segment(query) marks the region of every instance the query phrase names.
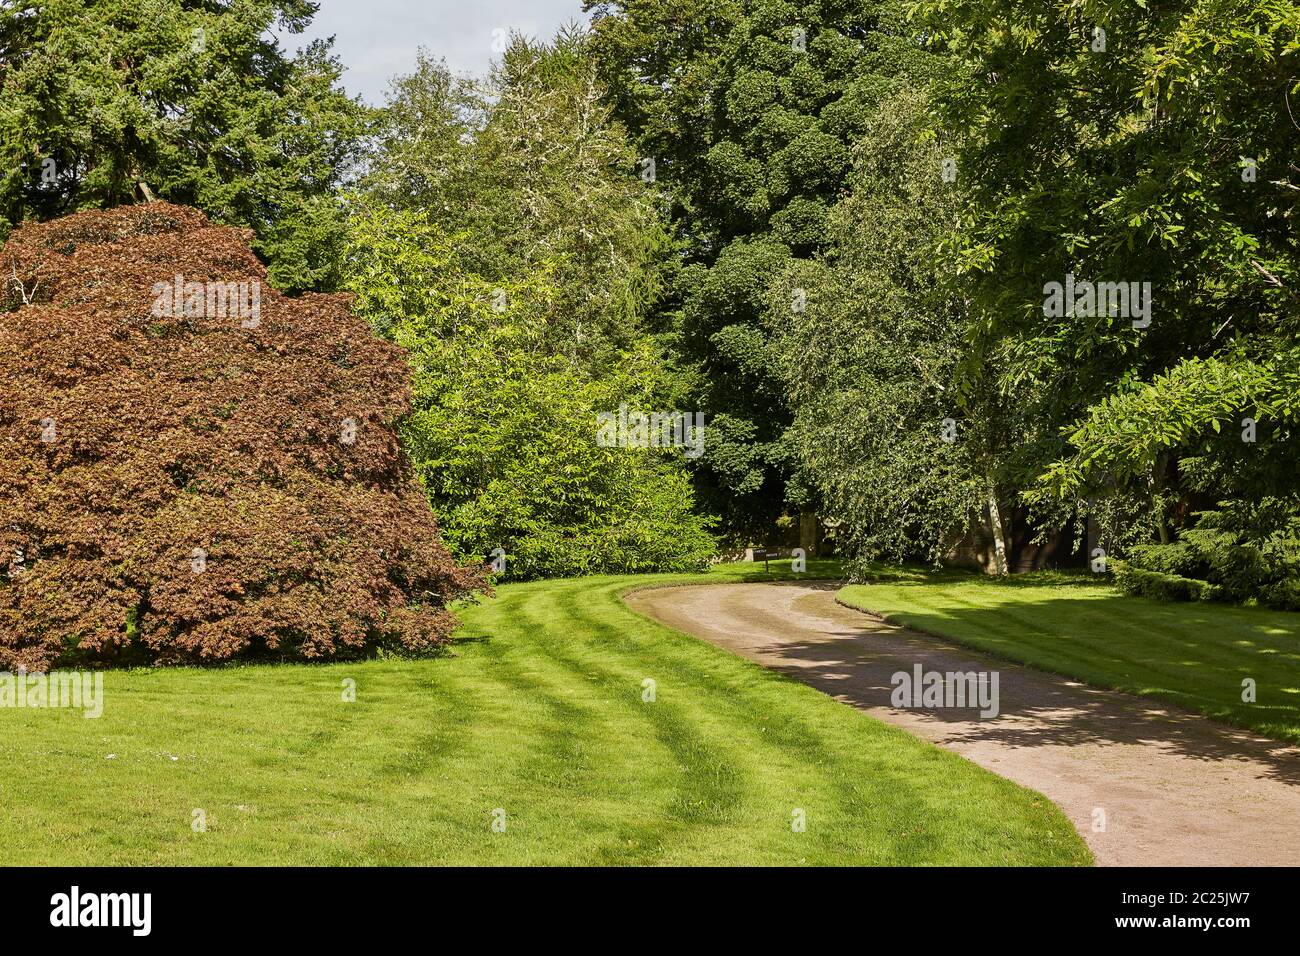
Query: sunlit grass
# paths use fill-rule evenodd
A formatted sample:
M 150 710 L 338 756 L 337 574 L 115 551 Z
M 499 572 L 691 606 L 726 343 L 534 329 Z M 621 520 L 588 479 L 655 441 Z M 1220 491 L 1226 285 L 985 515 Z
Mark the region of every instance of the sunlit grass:
M 107 674 L 105 715 L 91 721 L 72 711 L 0 710 L 0 757 L 9 770 L 0 787 L 0 863 L 11 864 L 1084 864 L 1090 855 L 1062 814 L 1049 801 L 804 686 L 632 613 L 618 596 L 637 584 L 754 578 L 754 566 L 732 565 L 704 577 L 594 578 L 502 586 L 496 599 L 468 609 L 451 656 L 329 665 L 140 670 Z M 345 680 L 356 681 L 356 702 L 343 702 Z M 804 833 L 791 829 L 798 810 L 807 822 Z M 642 699 L 653 679 L 655 701 Z M 207 830 L 194 829 L 199 810 Z
M 847 587 L 839 593 L 844 602 L 882 614 L 892 620 L 954 639 L 986 651 L 1095 684 L 1157 698 L 1281 740 L 1300 742 L 1300 613 L 1202 603 L 1166 603 L 1126 596 L 1086 575 L 1040 574 L 1019 576 L 1003 582 L 982 575 L 947 572 L 894 574 L 882 568 L 872 583 Z M 1242 701 L 1244 679 L 1255 681 L 1256 702 Z

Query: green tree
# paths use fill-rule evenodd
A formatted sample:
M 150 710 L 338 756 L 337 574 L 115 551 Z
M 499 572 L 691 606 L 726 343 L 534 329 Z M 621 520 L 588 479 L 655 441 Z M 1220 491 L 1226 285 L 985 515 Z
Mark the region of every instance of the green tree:
M 281 48 L 274 29 L 297 35 L 310 21 L 319 5 L 305 0 L 241 0 L 237 2 L 195 3 L 167 0 L 17 0 L 0 12 L 0 232 L 26 219 L 47 219 L 88 208 L 108 208 L 155 198 L 197 206 L 222 223 L 253 228 L 256 251 L 269 262 L 271 282 L 287 291 L 336 286 L 344 220 L 333 196 L 357 157 L 368 111 L 339 88 L 340 66 L 325 42 L 316 41 L 292 57 Z
M 1276 0 L 1179 0 L 1175 2 L 1056 2 L 1040 4 L 927 0 L 913 6 L 938 43 L 968 60 L 968 70 L 939 85 L 937 118 L 961 145 L 954 158 L 971 202 L 947 251 L 967 277 L 967 290 L 980 317 L 963 376 L 969 388 L 995 368 L 1004 385 L 1027 385 L 1043 419 L 1059 428 L 1024 436 L 1030 476 L 1042 473 L 1056 494 L 1034 496 L 1042 508 L 1052 501 L 1067 511 L 1086 499 L 1121 501 L 1128 516 L 1117 530 L 1131 541 L 1153 534 L 1164 540 L 1191 518 L 1195 493 L 1215 498 L 1267 491 L 1293 497 L 1297 482 L 1277 439 L 1291 427 L 1260 376 L 1286 382 L 1292 374 L 1300 277 L 1295 235 L 1300 188 L 1300 134 L 1294 105 L 1300 76 L 1300 7 Z M 1044 293 L 1070 275 L 1086 281 L 1150 283 L 1149 320 L 1080 299 L 1054 315 Z M 1257 410 L 1270 441 L 1242 442 L 1240 418 Z M 1226 421 L 1232 440 L 1218 436 Z
M 617 411 L 624 402 L 634 408 L 661 408 L 667 368 L 653 342 L 645 336 L 622 354 L 614 367 L 597 376 L 552 346 L 551 321 L 564 296 L 547 264 L 509 280 L 492 281 L 467 268 L 462 236 L 450 237 L 418 212 L 394 212 L 376 204 L 356 210 L 349 252 L 350 278 L 358 310 L 411 355 L 417 408 L 403 426 L 403 440 L 425 485 L 446 540 L 463 555 L 489 557 L 500 548 L 511 579 L 592 573 L 684 570 L 702 567 L 714 551 L 708 520 L 694 513 L 690 482 L 680 463 L 681 451 L 600 445 L 597 416 Z
M 582 30 L 567 26 L 547 45 L 516 35 L 484 84 L 454 77 L 443 64 L 421 53 L 415 72 L 394 82 L 365 194 L 396 209 L 418 210 L 450 233 L 462 234 L 467 265 L 488 281 L 505 281 L 547 263 L 558 298 L 551 322 L 550 343 L 593 368 L 609 364 L 614 353 L 644 333 L 646 309 L 659 295 L 668 240 L 655 193 L 635 177 L 635 154 L 618 125 L 611 123 Z
M 619 128 L 610 122 L 582 33 L 566 28 L 548 45 L 516 37 L 484 87 L 453 77 L 442 64 L 422 56 L 415 73 L 394 82 L 371 171 L 355 204 L 349 248 L 349 281 L 361 313 L 410 352 L 416 369 L 417 409 L 404 434 L 449 540 L 468 555 L 505 550 L 511 577 L 699 567 L 713 551 L 709 520 L 694 513 L 694 496 L 678 450 L 599 445 L 597 416 L 620 410 L 672 410 L 679 377 L 644 317 L 658 290 L 667 239 L 655 191 L 634 175 L 633 153 Z
M 634 135 L 643 163 L 671 192 L 683 263 L 663 310 L 677 332 L 679 353 L 696 370 L 694 400 L 710 415 L 716 440 L 697 470 L 697 483 L 710 507 L 721 510 L 728 530 L 741 537 L 763 537 L 782 510 L 812 505 L 785 433 L 792 416 L 765 315 L 768 282 L 787 258 L 808 258 L 826 245 L 828 211 L 842 189 L 850 167 L 850 149 L 885 95 L 934 68 L 935 57 L 917 46 L 899 3 L 681 0 L 587 1 L 593 15 L 593 48 L 616 115 Z
M 791 441 L 827 512 L 843 529 L 843 549 L 856 559 L 938 560 L 971 528 L 990 543 L 994 569 L 1005 574 L 1013 515 L 1017 437 L 1029 425 L 1017 411 L 1023 404 L 991 391 L 959 391 L 954 385 L 975 320 L 961 293 L 957 274 L 938 252 L 964 202 L 959 183 L 945 181 L 944 164 L 948 147 L 929 134 L 925 91 L 905 88 L 884 101 L 856 146 L 849 194 L 831 211 L 828 248 L 813 261 L 793 260 L 772 288 L 769 314 L 782 320 L 773 330 L 794 412 Z

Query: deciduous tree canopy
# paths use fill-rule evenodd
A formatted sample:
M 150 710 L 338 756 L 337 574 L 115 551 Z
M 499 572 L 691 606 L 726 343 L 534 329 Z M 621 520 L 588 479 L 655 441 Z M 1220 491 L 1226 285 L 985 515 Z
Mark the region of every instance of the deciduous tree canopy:
M 678 330 L 680 355 L 697 372 L 693 398 L 714 422 L 713 445 L 696 472 L 704 503 L 721 513 L 729 530 L 741 536 L 765 536 L 782 510 L 812 504 L 785 432 L 793 415 L 769 329 L 790 315 L 785 302 L 775 317 L 767 315 L 767 285 L 787 257 L 806 258 L 827 247 L 827 214 L 846 184 L 852 148 L 886 95 L 910 82 L 922 82 L 938 58 L 920 47 L 901 3 L 830 0 L 737 2 L 709 0 L 588 0 L 593 16 L 593 50 L 617 117 L 629 128 L 642 155 L 671 196 L 684 264 L 662 309 Z
M 194 209 L 152 203 L 22 226 L 0 252 L 5 274 L 0 329 L 0 437 L 0 543 L 5 579 L 0 588 L 0 668 L 42 668 L 63 660 L 217 661 L 234 657 L 328 658 L 360 655 L 381 647 L 422 652 L 445 642 L 454 622 L 447 605 L 480 587 L 479 573 L 457 565 L 441 543 L 435 521 L 398 442 L 395 423 L 410 410 L 409 369 L 399 348 L 377 339 L 342 296 L 313 294 L 291 299 L 272 289 L 242 230 L 214 225 Z
M 408 351 L 414 364 L 417 410 L 402 432 L 451 544 L 466 554 L 484 556 L 501 549 L 509 578 L 699 568 L 712 556 L 711 519 L 697 512 L 682 447 L 629 447 L 598 444 L 600 415 L 681 413 L 672 352 L 648 327 L 646 311 L 657 300 L 667 236 L 655 189 L 635 176 L 635 155 L 620 127 L 612 122 L 581 31 L 564 29 L 549 45 L 515 37 L 491 78 L 490 95 L 450 75 L 444 65 L 423 57 L 415 74 L 397 79 L 381 128 L 379 153 L 353 207 L 347 277 L 363 316 Z M 706 424 L 708 452 L 717 433 Z

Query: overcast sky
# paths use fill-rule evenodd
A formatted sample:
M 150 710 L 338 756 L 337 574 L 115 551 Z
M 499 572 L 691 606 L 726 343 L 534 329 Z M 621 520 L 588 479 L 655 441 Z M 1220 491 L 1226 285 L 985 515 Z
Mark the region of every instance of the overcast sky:
M 417 48 L 424 45 L 435 57 L 443 57 L 454 72 L 485 73 L 493 57 L 493 30 L 516 30 L 537 38 L 549 38 L 558 26 L 569 20 L 587 21 L 581 10 L 581 0 L 320 0 L 320 10 L 305 36 L 282 35 L 282 43 L 290 48 L 304 45 L 308 39 L 335 37 L 335 50 L 345 66 L 344 82 L 349 93 L 360 94 L 368 102 L 380 104 L 390 76 L 412 71 Z

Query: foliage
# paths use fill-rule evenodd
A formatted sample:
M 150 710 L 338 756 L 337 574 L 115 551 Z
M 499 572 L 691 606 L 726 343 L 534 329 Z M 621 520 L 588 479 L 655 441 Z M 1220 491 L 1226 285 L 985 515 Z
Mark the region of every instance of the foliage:
M 685 570 L 704 566 L 713 551 L 709 520 L 693 513 L 690 484 L 675 458 L 680 451 L 598 446 L 597 415 L 627 404 L 636 409 L 656 409 L 667 390 L 663 359 L 646 339 L 622 353 L 616 366 L 597 376 L 552 346 L 550 319 L 561 296 L 550 271 L 524 274 L 498 286 L 470 270 L 456 241 L 416 213 L 392 213 L 371 205 L 357 208 L 349 261 L 359 310 L 409 353 L 413 366 L 417 408 L 402 433 L 450 543 L 462 554 L 488 556 L 502 548 L 510 579 L 619 571 Z
M 769 336 L 767 284 L 784 257 L 806 258 L 825 246 L 827 216 L 849 173 L 851 147 L 887 94 L 928 70 L 933 57 L 917 47 L 898 3 L 845 3 L 829 0 L 797 4 L 776 0 L 749 3 L 690 0 L 588 0 L 593 16 L 593 51 L 615 111 L 672 195 L 673 216 L 686 260 L 663 311 L 679 328 L 681 354 L 697 371 L 693 398 L 717 426 L 716 440 L 697 473 L 697 485 L 736 537 L 762 537 L 783 508 L 814 505 L 784 433 L 792 413 Z
M 931 268 L 936 226 L 952 217 L 957 201 L 956 191 L 935 189 L 940 159 L 936 145 L 918 141 L 916 96 L 910 93 L 887 101 L 856 152 L 859 167 L 849 196 L 831 213 L 831 251 L 813 263 L 796 260 L 772 290 L 772 315 L 781 315 L 781 359 L 794 416 L 791 438 L 831 517 L 846 522 L 850 552 L 868 557 L 934 558 L 954 525 L 960 527 L 981 499 L 978 484 L 969 482 L 968 443 L 943 442 L 941 420 L 955 413 L 946 389 L 960 352 L 962 318 Z M 801 292 L 806 301 L 800 310 L 792 305 Z
M 335 287 L 344 221 L 333 195 L 356 158 L 368 111 L 338 87 L 341 65 L 319 40 L 291 57 L 280 47 L 275 28 L 297 35 L 310 21 L 318 6 L 306 0 L 245 0 L 239 3 L 198 4 L 167 0 L 19 0 L 0 9 L 0 232 L 27 219 L 48 219 L 84 209 L 108 208 L 156 197 L 201 208 L 216 221 L 255 229 L 255 248 L 270 264 L 270 280 L 286 291 Z
M 1027 479 L 1045 471 L 1049 494 L 1030 495 L 1039 505 L 1083 506 L 1077 494 L 1127 499 L 1126 511 L 1145 509 L 1162 539 L 1187 519 L 1190 492 L 1204 491 L 1216 501 L 1264 485 L 1277 493 L 1294 494 L 1294 453 L 1285 448 L 1291 429 L 1287 384 L 1294 380 L 1294 340 L 1300 263 L 1294 242 L 1300 154 L 1294 112 L 1300 50 L 1300 8 L 1273 0 L 1181 0 L 1172 3 L 1056 2 L 1029 6 L 1005 1 L 926 0 L 912 7 L 939 45 L 969 59 L 968 71 L 938 85 L 936 119 L 958 139 L 957 167 L 972 199 L 947 250 L 963 272 L 981 324 L 965 362 L 964 381 L 979 383 L 992 359 L 1004 383 L 1028 383 L 1035 395 L 1033 417 L 1061 427 L 1057 435 L 1026 436 Z M 1134 328 L 1131 317 L 1109 310 L 1052 317 L 1044 313 L 1045 285 L 1069 274 L 1091 281 L 1151 282 L 1153 308 L 1148 328 Z M 1260 412 L 1260 444 L 1232 443 L 1243 414 Z
M 645 310 L 659 294 L 667 236 L 659 215 L 657 193 L 635 177 L 636 157 L 619 127 L 611 123 L 581 30 L 567 27 L 548 45 L 515 36 L 484 87 L 452 76 L 443 64 L 421 54 L 414 74 L 396 79 L 380 126 L 379 147 L 362 190 L 370 199 L 394 209 L 417 212 L 458 239 L 467 267 L 487 281 L 502 284 L 514 277 L 546 267 L 555 296 L 548 335 L 552 347 L 596 370 L 614 361 L 614 355 L 643 335 Z
M 311 295 L 292 300 L 271 289 L 243 231 L 212 225 L 198 210 L 152 203 L 21 226 L 0 252 L 8 276 L 0 325 L 0 378 L 7 384 L 0 424 L 7 452 L 0 464 L 0 551 L 6 558 L 0 589 L 0 668 L 42 668 L 64 661 L 218 661 L 234 657 L 347 658 L 386 647 L 420 652 L 443 644 L 455 623 L 446 605 L 481 587 L 481 574 L 453 563 L 399 445 L 394 425 L 411 407 L 401 351 L 375 338 L 338 296 Z M 196 283 L 250 283 L 237 314 L 217 313 Z M 179 277 L 186 285 L 183 309 L 175 310 L 169 285 Z
M 1222 344 L 1221 333 L 1248 335 L 1269 329 L 1290 311 L 1296 276 L 1292 220 L 1300 196 L 1288 180 L 1298 141 L 1288 108 L 1300 35 L 1300 13 L 1291 3 L 1183 0 L 1154 8 L 1125 2 L 1059 3 L 1029 7 L 1009 2 L 972 3 L 935 0 L 916 4 L 928 28 L 972 60 L 969 77 L 955 76 L 938 88 L 939 117 L 959 139 L 958 168 L 973 197 L 952 250 L 971 277 L 972 291 L 984 300 L 987 336 L 1012 336 L 1024 375 L 1046 383 L 1058 372 L 1107 372 L 1092 388 L 1104 388 L 1122 372 L 1161 371 L 1175 358 L 1208 354 Z M 1140 335 L 1123 316 L 1069 316 L 1049 322 L 1043 314 L 1043 284 L 1071 270 L 1081 278 L 1150 280 L 1157 304 L 1151 327 Z M 1105 29 L 1105 51 L 1093 50 L 1092 28 Z M 1257 182 L 1243 175 L 1246 158 L 1257 164 Z
M 1096 404 L 1069 439 L 1072 453 L 1047 469 L 1035 496 L 1073 494 L 1088 490 L 1104 480 L 1126 482 L 1144 479 L 1160 457 L 1179 452 L 1185 483 L 1199 490 L 1219 489 L 1254 496 L 1291 485 L 1300 463 L 1294 437 L 1300 406 L 1300 350 L 1291 349 L 1260 361 L 1234 354 L 1184 360 L 1148 383 L 1114 394 Z
M 769 307 L 794 416 L 790 437 L 828 515 L 844 524 L 844 550 L 858 559 L 937 560 L 988 505 L 989 486 L 1007 488 L 1005 475 L 1016 458 L 1010 435 L 1032 426 L 996 395 L 958 395 L 952 385 L 974 322 L 937 250 L 963 201 L 959 185 L 942 181 L 945 147 L 926 133 L 924 93 L 909 89 L 887 98 L 856 146 L 849 194 L 831 211 L 828 250 L 812 262 L 795 260 L 772 287 Z
M 1145 569 L 1130 561 L 1116 560 L 1114 564 L 1114 578 L 1117 587 L 1126 594 L 1164 601 L 1207 601 L 1219 599 L 1221 590 L 1208 582 L 1175 574 Z
M 485 555 L 504 550 L 509 577 L 699 568 L 712 555 L 711 520 L 698 515 L 678 451 L 598 446 L 597 414 L 617 412 L 622 404 L 645 411 L 672 408 L 679 381 L 663 348 L 645 326 L 645 311 L 658 294 L 666 238 L 654 190 L 634 176 L 633 154 L 619 127 L 610 121 L 582 32 L 566 28 L 548 45 L 515 36 L 484 90 L 452 77 L 443 65 L 422 57 L 414 74 L 397 79 L 380 128 L 380 148 L 353 208 L 348 281 L 363 315 L 413 356 L 418 409 L 403 432 L 450 541 L 464 554 Z
M 1256 501 L 1225 501 L 1220 509 L 1198 513 L 1196 525 L 1183 530 L 1178 543 L 1135 545 L 1117 575 L 1117 583 L 1128 592 L 1157 596 L 1155 592 L 1174 584 L 1181 590 L 1180 599 L 1226 600 L 1238 603 L 1253 603 L 1300 611 L 1300 510 L 1293 501 L 1266 498 Z

